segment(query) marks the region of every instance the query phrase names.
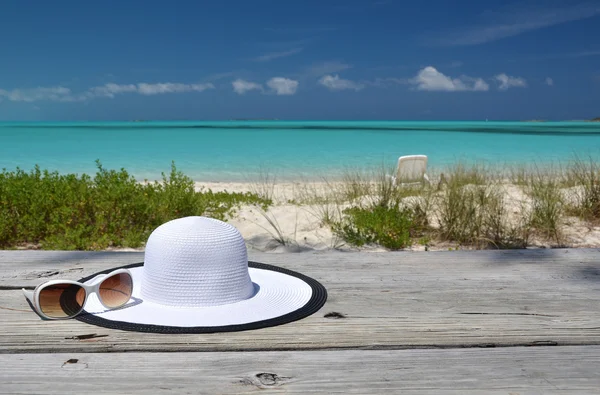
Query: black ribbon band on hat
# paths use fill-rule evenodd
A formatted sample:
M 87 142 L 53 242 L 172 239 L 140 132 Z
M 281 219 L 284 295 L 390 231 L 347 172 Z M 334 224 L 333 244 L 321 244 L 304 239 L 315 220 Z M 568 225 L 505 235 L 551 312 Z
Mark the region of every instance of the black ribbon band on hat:
M 250 330 L 281 325 L 302 319 L 315 313 L 324 305 L 327 299 L 327 292 L 324 286 L 316 280 L 297 272 L 279 267 L 267 264 L 249 261 L 247 266 L 257 269 L 273 271 L 295 277 L 303 281 L 311 287 L 312 291 L 311 297 L 305 305 L 294 311 L 281 316 L 259 321 L 242 324 L 219 326 L 185 327 L 171 326 L 148 324 L 142 324 L 110 320 L 88 313 L 84 310 L 75 318 L 82 322 L 106 328 L 140 332 L 175 334 L 191 334 L 225 332 L 229 332 Z M 117 269 L 112 268 L 97 273 L 84 278 L 78 281 L 83 283 L 95 277 L 100 274 L 106 274 Z M 127 269 L 143 266 L 142 262 L 119 267 Z

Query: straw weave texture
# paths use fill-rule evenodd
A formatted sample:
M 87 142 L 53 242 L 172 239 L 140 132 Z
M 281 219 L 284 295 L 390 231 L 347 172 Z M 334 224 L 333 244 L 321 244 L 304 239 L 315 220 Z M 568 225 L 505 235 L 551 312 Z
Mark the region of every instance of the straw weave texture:
M 146 245 L 144 270 L 141 281 L 141 295 L 144 300 L 166 306 L 181 307 L 196 307 L 215 306 L 238 302 L 252 297 L 255 291 L 248 270 L 247 252 L 244 239 L 236 228 L 224 222 L 204 217 L 185 217 L 168 222 L 158 227 L 150 236 Z

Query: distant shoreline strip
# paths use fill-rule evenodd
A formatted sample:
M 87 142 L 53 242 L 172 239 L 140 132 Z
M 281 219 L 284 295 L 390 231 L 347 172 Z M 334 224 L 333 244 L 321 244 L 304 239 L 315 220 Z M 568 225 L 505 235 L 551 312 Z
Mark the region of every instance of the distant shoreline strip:
M 124 125 L 38 125 L 31 124 L 18 125 L 0 125 L 0 129 L 4 128 L 25 129 L 101 129 L 108 130 L 121 129 L 142 130 L 146 129 L 159 130 L 187 129 L 208 130 L 228 129 L 247 130 L 314 130 L 337 131 L 380 131 L 385 132 L 396 131 L 400 132 L 409 131 L 450 132 L 492 134 L 539 135 L 575 136 L 600 135 L 600 128 L 589 126 L 590 131 L 572 130 L 574 126 L 555 126 L 547 125 L 543 127 L 528 126 L 515 130 L 515 126 L 507 127 L 475 127 L 463 126 L 437 128 L 429 126 L 373 126 L 351 125 L 246 125 L 227 124 L 219 125 L 158 125 L 146 124 Z

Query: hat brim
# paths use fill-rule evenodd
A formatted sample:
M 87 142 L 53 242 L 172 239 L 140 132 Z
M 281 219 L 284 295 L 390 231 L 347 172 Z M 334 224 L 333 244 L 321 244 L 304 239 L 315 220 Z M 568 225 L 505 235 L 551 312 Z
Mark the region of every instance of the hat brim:
M 255 294 L 250 298 L 239 302 L 217 306 L 188 308 L 166 306 L 143 300 L 140 295 L 143 262 L 122 267 L 131 270 L 134 287 L 130 301 L 122 307 L 114 310 L 106 310 L 99 301 L 95 294 L 89 296 L 83 311 L 76 317 L 79 321 L 103 327 L 128 331 L 163 333 L 207 333 L 240 331 L 275 326 L 295 321 L 306 317 L 318 311 L 324 304 L 327 298 L 327 292 L 323 285 L 309 277 L 293 271 L 262 263 L 248 262 L 250 276 L 255 288 Z M 108 273 L 114 269 L 110 269 L 89 276 L 79 281 L 85 283 L 100 274 Z

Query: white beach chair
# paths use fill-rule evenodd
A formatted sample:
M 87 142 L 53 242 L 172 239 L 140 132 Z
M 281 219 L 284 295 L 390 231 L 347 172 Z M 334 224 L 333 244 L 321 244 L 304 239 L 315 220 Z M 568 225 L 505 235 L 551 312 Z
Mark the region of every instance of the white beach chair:
M 399 157 L 395 176 L 391 176 L 394 186 L 398 185 L 417 184 L 415 183 L 429 182 L 429 179 L 426 173 L 428 159 L 426 155 L 410 155 Z

